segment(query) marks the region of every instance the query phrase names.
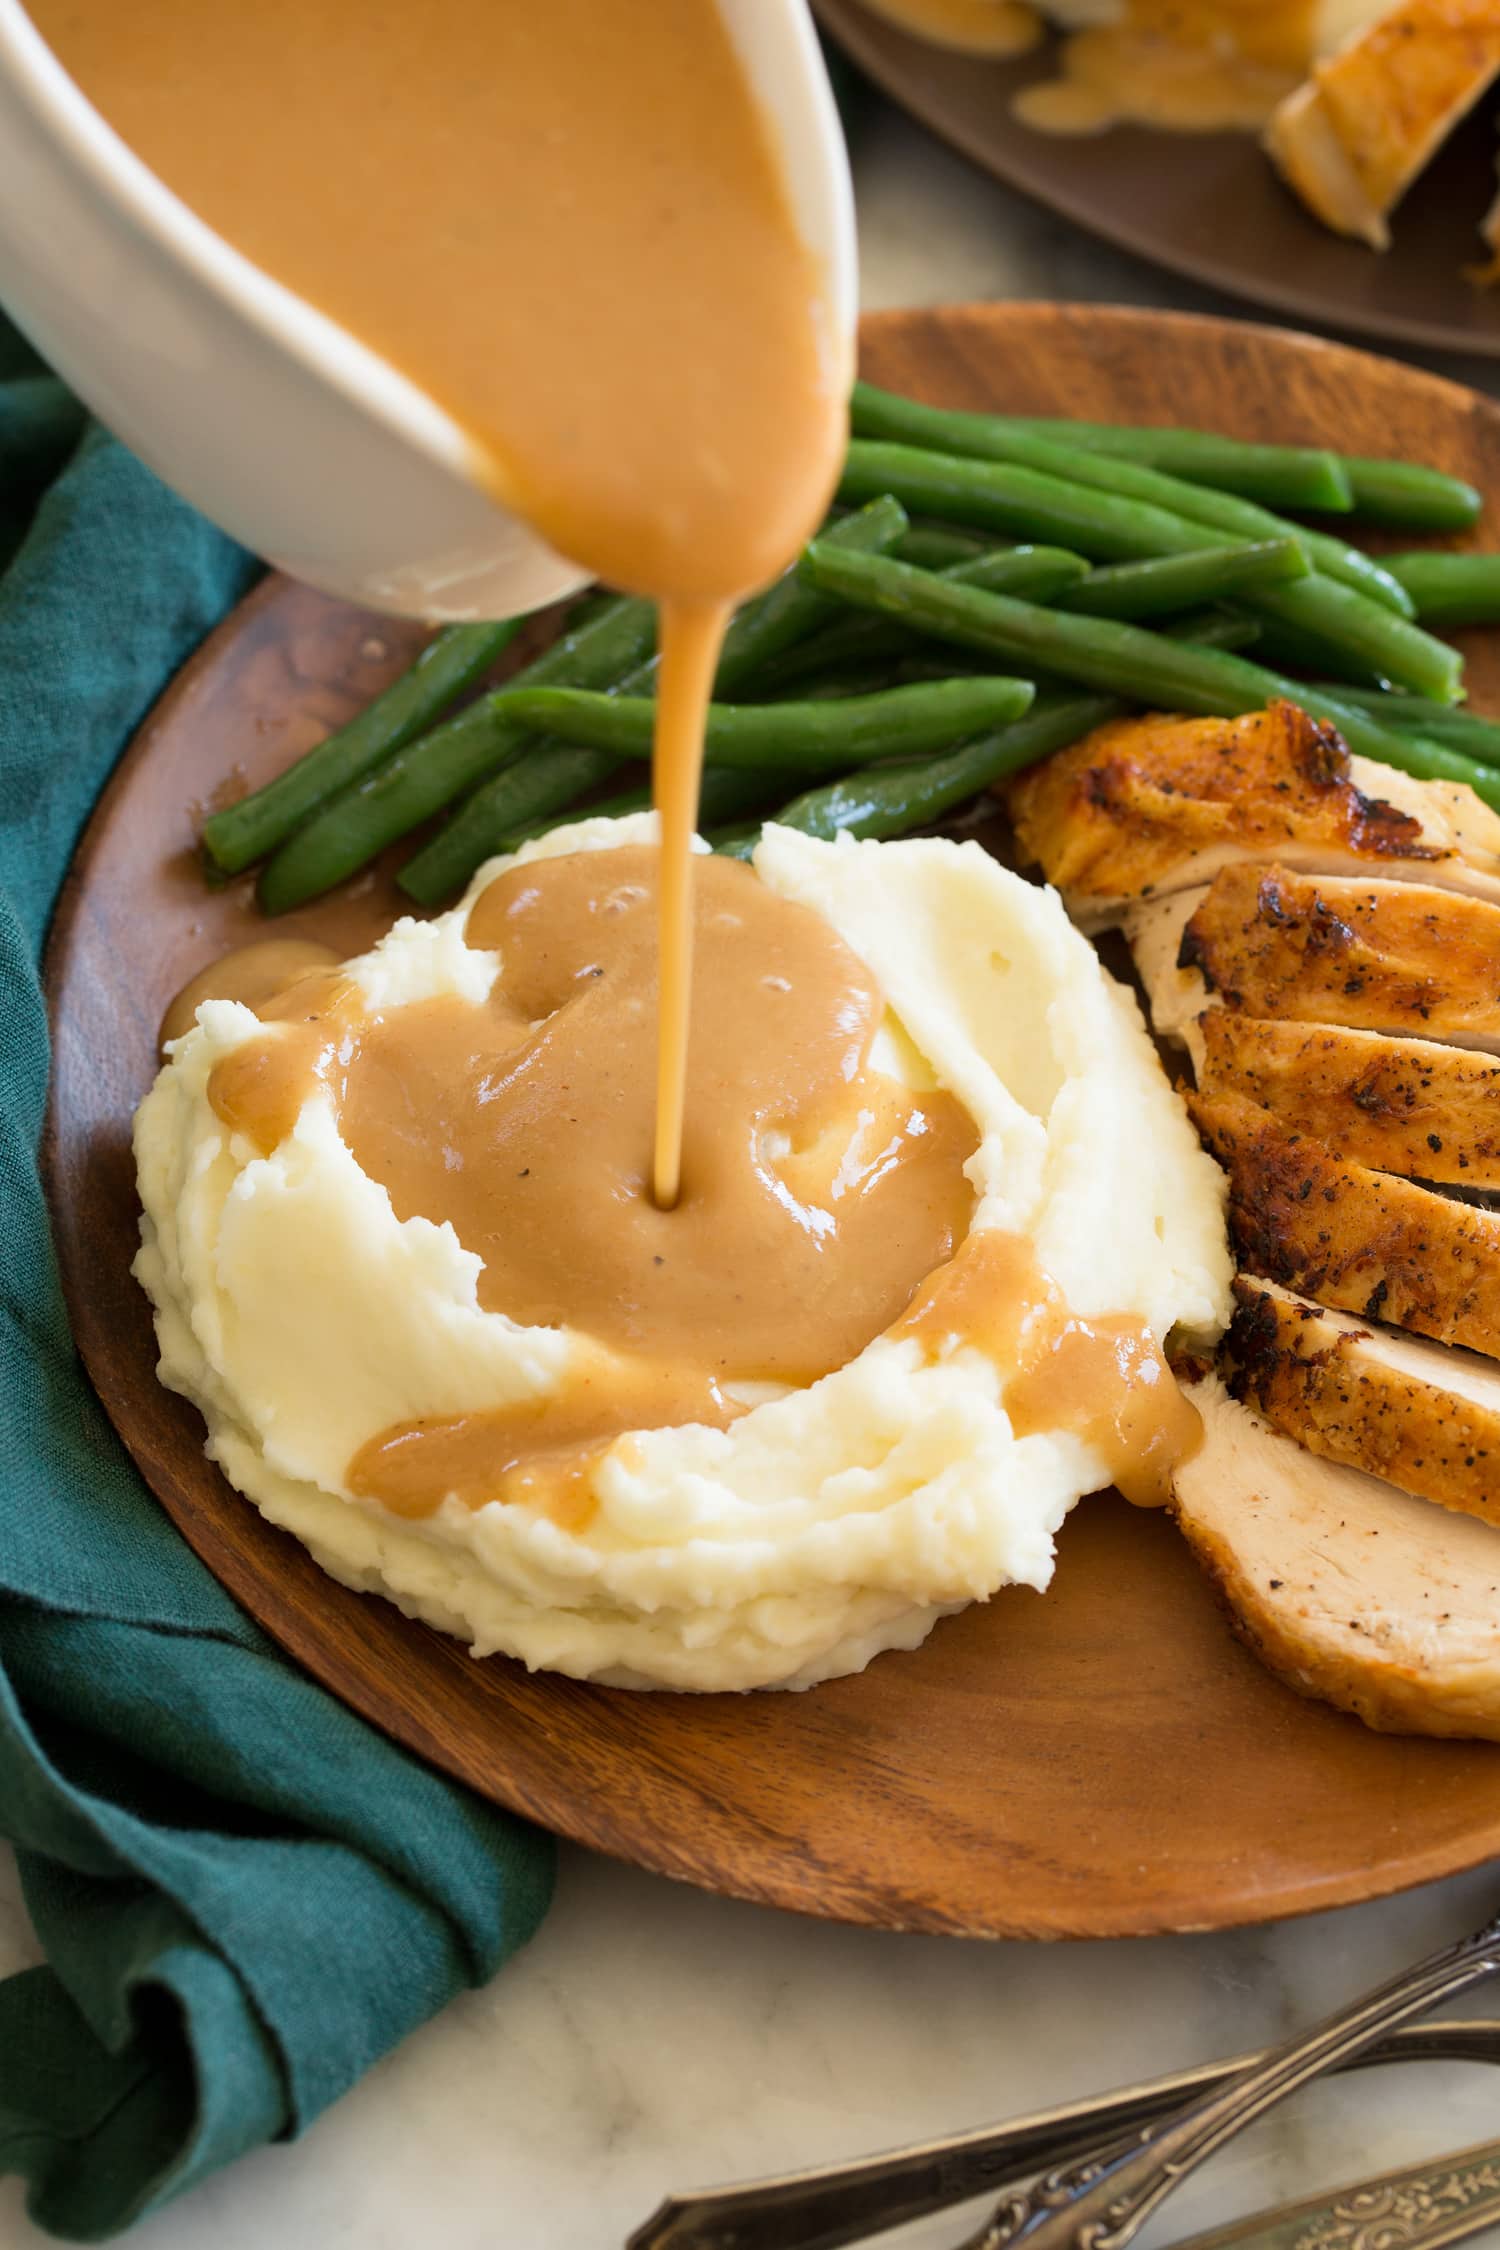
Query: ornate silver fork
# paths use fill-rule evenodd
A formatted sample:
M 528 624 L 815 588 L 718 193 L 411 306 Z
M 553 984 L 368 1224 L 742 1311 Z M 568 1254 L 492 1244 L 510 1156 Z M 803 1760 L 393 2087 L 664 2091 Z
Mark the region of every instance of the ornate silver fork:
M 1373 2045 L 1382 2035 L 1500 1970 L 1499 1916 L 1464 1940 L 1435 1952 L 1309 2030 L 1279 2045 L 1234 2077 L 1104 2151 L 1047 2172 L 1029 2188 L 1008 2195 L 985 2225 L 957 2246 L 958 2250 L 1096 2250 L 1125 2250 L 1140 2228 L 1188 2175 L 1257 2117 L 1314 2078 Z
M 625 2250 L 834 2250 L 1009 2185 L 1105 2145 L 1241 2075 L 1260 2058 L 1248 2053 L 972 2131 L 929 2140 L 856 2160 L 670 2197 L 631 2237 Z M 1500 2064 L 1500 2020 L 1477 2018 L 1404 2025 L 1332 2068 L 1356 2071 L 1388 2063 L 1437 2060 Z

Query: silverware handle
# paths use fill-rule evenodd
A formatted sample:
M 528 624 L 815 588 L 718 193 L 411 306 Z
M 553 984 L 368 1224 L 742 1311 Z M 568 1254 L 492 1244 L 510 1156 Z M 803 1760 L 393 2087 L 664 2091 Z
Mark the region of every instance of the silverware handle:
M 1143 2128 L 1129 2147 L 1053 2168 L 1026 2190 L 1008 2197 L 985 2226 L 964 2241 L 964 2250 L 1122 2250 L 1177 2185 L 1236 2134 L 1293 2091 L 1362 2051 L 1400 2023 L 1429 2010 L 1500 1968 L 1499 1918 L 1457 1944 L 1444 1948 L 1342 2009 L 1311 2030 L 1283 2043 L 1223 2085 L 1189 2100 L 1169 2117 Z
M 1253 2215 L 1173 2245 L 1173 2250 L 1355 2250 L 1444 2250 L 1500 2223 L 1500 2142 L 1492 2141 L 1378 2175 Z
M 715 2190 L 672 2196 L 630 2237 L 625 2250 L 833 2250 L 1022 2181 L 1033 2172 L 1062 2164 L 1225 2084 L 1262 2059 L 1254 2052 L 1200 2066 L 1001 2124 L 885 2152 L 880 2155 Z M 1500 2061 L 1500 2023 L 1481 2018 L 1406 2025 L 1336 2067 L 1355 2070 L 1390 2062 L 1424 2060 Z

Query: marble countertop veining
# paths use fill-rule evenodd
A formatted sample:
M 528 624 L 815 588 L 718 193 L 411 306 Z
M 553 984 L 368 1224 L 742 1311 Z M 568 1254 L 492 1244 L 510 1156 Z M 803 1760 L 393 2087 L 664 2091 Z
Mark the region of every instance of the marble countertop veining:
M 487 1990 L 462 1998 L 379 2067 L 298 2144 L 257 2153 L 129 2236 L 139 2250 L 428 2250 L 614 2250 L 667 2190 L 845 2156 L 992 2119 L 1261 2042 L 1296 2025 L 1493 1910 L 1500 1881 L 1481 1873 L 1374 1906 L 1229 1936 L 1055 1947 L 899 1937 L 833 1927 L 722 1901 L 569 1849 L 554 1911 L 537 1940 Z M 987 180 L 883 104 L 872 102 L 855 132 L 865 304 L 872 307 L 985 297 L 1066 297 L 1222 311 L 1239 309 L 1104 248 Z M 1500 2134 L 1500 2082 L 1478 2067 L 1426 2065 L 1315 2090 L 1266 2122 L 1177 2195 L 1142 2242 L 1144 2250 L 1291 2195 Z M 37 1958 L 8 1851 L 0 1855 L 0 1975 Z M 0 2250 L 39 2250 L 46 2239 L 25 2220 L 17 2181 L 0 2182 Z M 941 2250 L 964 2230 L 954 2215 L 882 2238 L 894 2250 Z M 1427 358 L 1446 373 L 1494 382 L 1484 371 Z

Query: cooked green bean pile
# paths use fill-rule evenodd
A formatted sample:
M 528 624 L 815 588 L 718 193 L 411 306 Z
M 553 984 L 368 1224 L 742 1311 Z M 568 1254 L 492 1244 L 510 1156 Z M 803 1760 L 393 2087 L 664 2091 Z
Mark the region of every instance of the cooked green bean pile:
M 1351 517 L 1410 534 L 1469 532 L 1479 516 L 1479 494 L 1437 469 L 1311 447 L 1251 444 L 1192 429 L 1134 428 L 936 409 L 858 384 L 838 509 L 791 571 L 736 615 L 722 652 L 708 724 L 702 823 L 720 849 L 748 856 L 767 816 L 817 836 L 894 837 L 937 822 L 997 782 L 1132 708 L 1233 716 L 1285 695 L 1336 724 L 1353 749 L 1422 777 L 1464 781 L 1500 810 L 1500 724 L 1463 711 L 1462 657 L 1440 630 L 1500 621 L 1500 555 L 1422 549 L 1378 557 L 1303 516 Z M 218 878 L 258 866 L 258 899 L 268 913 L 286 912 L 327 891 L 418 830 L 428 831 L 396 876 L 414 902 L 437 906 L 457 894 L 483 862 L 581 811 L 616 814 L 643 808 L 654 713 L 656 616 L 647 602 L 593 591 L 568 611 L 560 637 L 500 684 L 486 684 L 519 623 L 449 626 L 373 705 L 262 789 L 204 821 L 204 859 Z

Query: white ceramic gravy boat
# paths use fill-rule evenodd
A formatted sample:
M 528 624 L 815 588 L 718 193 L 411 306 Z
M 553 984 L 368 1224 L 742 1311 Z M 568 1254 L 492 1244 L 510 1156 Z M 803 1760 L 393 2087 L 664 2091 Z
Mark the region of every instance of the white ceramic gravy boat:
M 247 546 L 315 587 L 373 608 L 437 620 L 518 615 L 578 586 L 584 576 L 468 478 L 469 448 L 459 426 L 386 362 L 228 246 L 155 177 L 103 121 L 51 55 L 17 0 L 0 0 L 0 301 L 89 406 L 169 483 Z M 777 137 L 799 226 L 824 268 L 835 331 L 852 341 L 857 292 L 852 192 L 838 120 L 804 0 L 717 0 L 749 77 Z

